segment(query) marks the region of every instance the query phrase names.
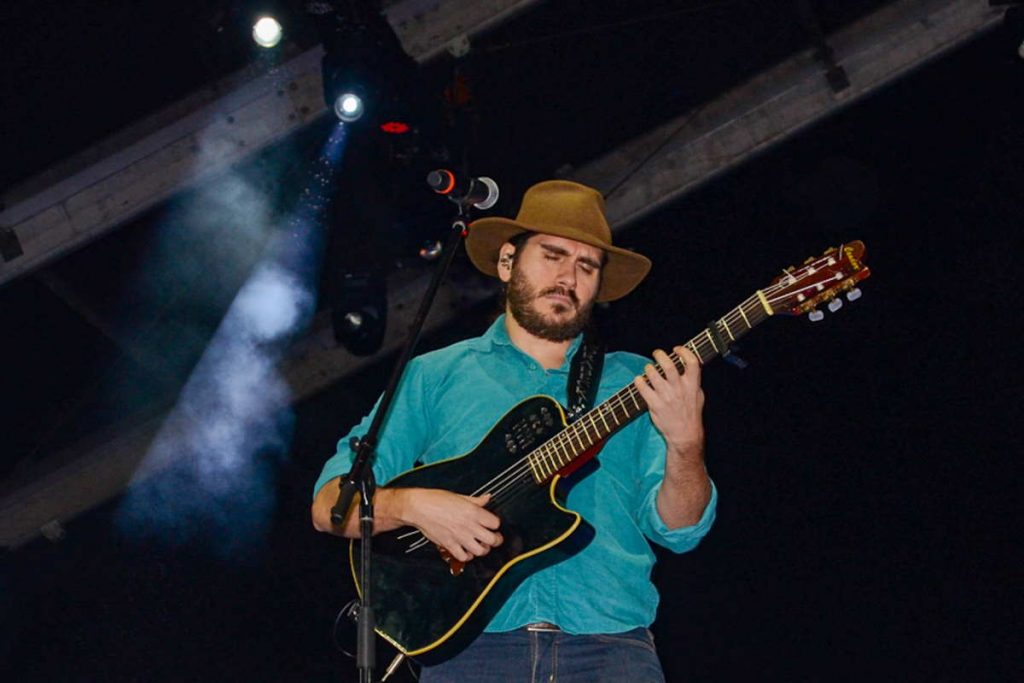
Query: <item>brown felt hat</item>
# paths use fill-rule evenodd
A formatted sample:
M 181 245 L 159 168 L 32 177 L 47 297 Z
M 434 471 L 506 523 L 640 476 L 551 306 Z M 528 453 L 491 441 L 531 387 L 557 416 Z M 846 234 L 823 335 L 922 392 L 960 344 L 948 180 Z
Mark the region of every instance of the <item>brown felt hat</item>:
M 602 282 L 596 301 L 612 301 L 625 296 L 643 280 L 651 268 L 651 260 L 641 255 L 612 245 L 610 228 L 605 217 L 603 197 L 597 190 L 571 181 L 552 180 L 538 183 L 527 190 L 515 220 L 499 217 L 485 217 L 472 222 L 466 242 L 466 249 L 473 264 L 482 272 L 497 277 L 497 263 L 500 247 L 515 235 L 524 232 L 534 232 L 567 238 L 597 247 L 607 252 L 607 261 L 602 270 Z

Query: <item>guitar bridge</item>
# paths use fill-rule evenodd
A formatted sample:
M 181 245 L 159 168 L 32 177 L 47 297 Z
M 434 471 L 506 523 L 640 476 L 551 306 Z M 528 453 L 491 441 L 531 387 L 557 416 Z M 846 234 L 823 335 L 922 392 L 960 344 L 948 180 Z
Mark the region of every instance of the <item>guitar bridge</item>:
M 465 563 L 454 558 L 444 547 L 437 545 L 438 550 L 442 558 L 449 565 L 449 571 L 452 576 L 459 576 L 464 571 Z

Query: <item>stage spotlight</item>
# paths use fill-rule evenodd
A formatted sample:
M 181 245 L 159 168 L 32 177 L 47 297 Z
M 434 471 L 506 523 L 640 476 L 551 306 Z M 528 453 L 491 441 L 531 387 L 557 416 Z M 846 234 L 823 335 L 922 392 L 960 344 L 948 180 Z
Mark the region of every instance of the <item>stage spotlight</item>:
M 279 44 L 283 35 L 282 25 L 274 18 L 269 16 L 264 16 L 259 18 L 253 26 L 252 33 L 253 40 L 262 47 L 267 48 L 272 48 Z
M 408 98 L 418 75 L 415 61 L 406 53 L 386 17 L 374 8 L 376 3 L 355 2 L 326 4 L 307 2 L 306 9 L 313 17 L 323 41 L 324 51 L 321 64 L 324 102 L 343 122 L 353 122 L 362 117 L 360 124 L 375 128 L 390 120 L 408 122 L 408 108 L 404 106 L 396 110 L 393 100 Z M 345 98 L 347 94 L 357 95 L 358 99 Z
M 332 327 L 336 341 L 342 345 L 355 355 L 371 355 L 380 349 L 383 342 L 387 317 L 387 306 L 386 283 L 382 273 L 348 272 L 341 276 L 335 301 L 331 313 Z
M 361 118 L 364 112 L 364 104 L 362 98 L 358 95 L 352 92 L 346 92 L 341 94 L 335 99 L 333 107 L 336 116 L 342 121 L 348 123 L 354 122 Z

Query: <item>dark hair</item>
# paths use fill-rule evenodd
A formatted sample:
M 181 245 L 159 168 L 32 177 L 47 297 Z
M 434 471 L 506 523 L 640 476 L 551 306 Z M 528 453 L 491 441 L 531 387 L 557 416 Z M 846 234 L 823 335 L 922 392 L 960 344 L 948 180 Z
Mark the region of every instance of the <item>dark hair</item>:
M 512 256 L 513 262 L 523 246 L 529 239 L 529 238 L 538 233 L 527 231 L 523 231 L 512 236 L 506 240 L 510 244 L 516 249 Z

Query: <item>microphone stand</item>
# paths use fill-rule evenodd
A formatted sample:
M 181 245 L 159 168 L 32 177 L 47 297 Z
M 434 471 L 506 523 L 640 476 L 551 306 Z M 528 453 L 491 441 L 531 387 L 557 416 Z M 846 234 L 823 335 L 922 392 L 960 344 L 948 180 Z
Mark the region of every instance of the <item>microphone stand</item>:
M 331 520 L 334 525 L 342 525 L 356 492 L 361 495 L 359 508 L 361 552 L 359 574 L 361 589 L 361 604 L 358 615 L 357 638 L 357 663 L 361 683 L 373 683 L 373 670 L 375 666 L 375 620 L 372 600 L 371 557 L 373 522 L 373 497 L 376 487 L 370 462 L 373 457 L 379 433 L 386 418 L 401 378 L 418 342 L 427 316 L 441 284 L 444 280 L 456 253 L 468 231 L 468 207 L 458 202 L 458 209 L 440 261 L 421 303 L 398 361 L 392 372 L 368 431 L 361 439 L 353 437 L 351 445 L 356 455 L 350 472 L 341 480 L 339 497 L 331 512 Z

